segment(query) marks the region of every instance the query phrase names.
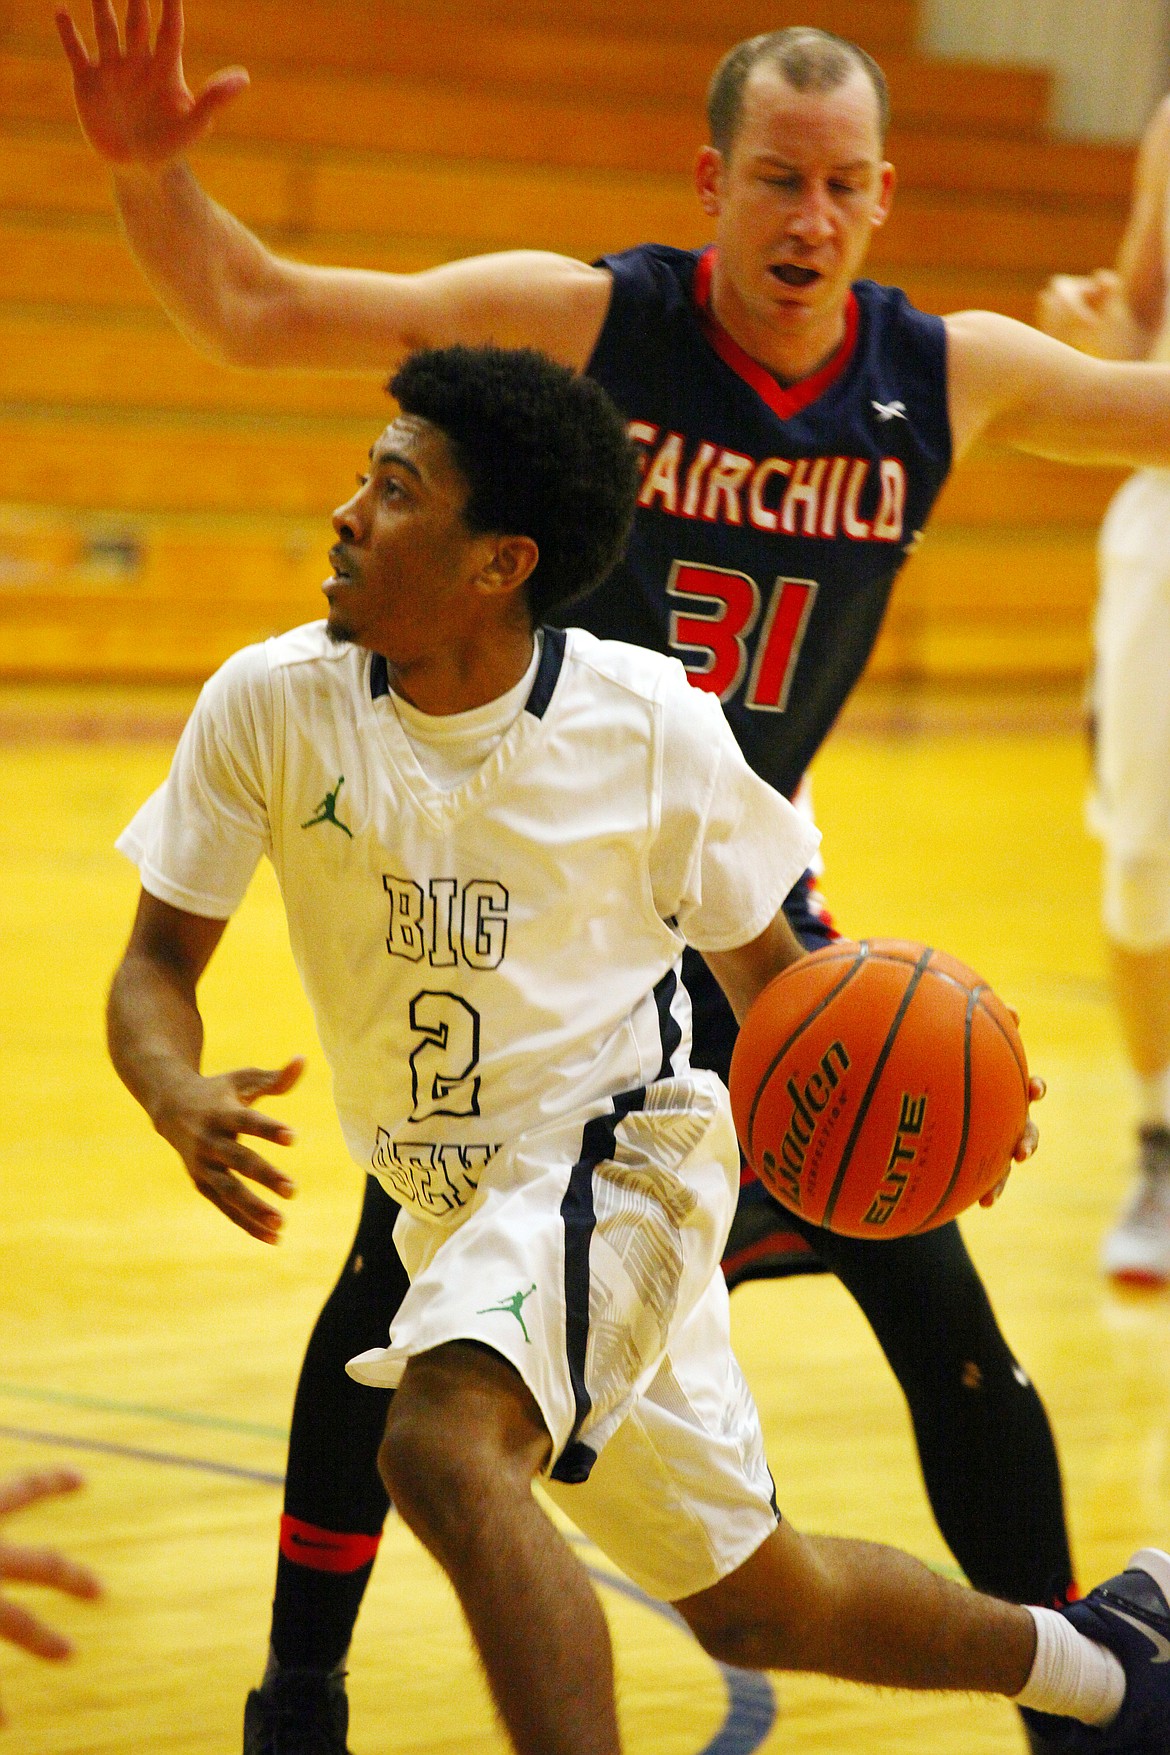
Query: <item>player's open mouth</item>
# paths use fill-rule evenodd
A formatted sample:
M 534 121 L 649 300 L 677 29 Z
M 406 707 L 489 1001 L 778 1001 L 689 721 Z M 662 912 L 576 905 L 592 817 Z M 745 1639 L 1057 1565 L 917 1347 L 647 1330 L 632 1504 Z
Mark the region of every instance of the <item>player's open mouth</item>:
M 805 288 L 812 285 L 822 277 L 819 271 L 794 264 L 780 264 L 771 266 L 770 273 L 785 285 L 794 288 Z

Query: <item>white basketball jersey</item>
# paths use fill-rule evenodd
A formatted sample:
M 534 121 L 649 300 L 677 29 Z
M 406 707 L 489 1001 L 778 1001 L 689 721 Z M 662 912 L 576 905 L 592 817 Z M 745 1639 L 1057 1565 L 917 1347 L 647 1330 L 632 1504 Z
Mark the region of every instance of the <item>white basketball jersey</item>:
M 675 660 L 580 633 L 547 632 L 527 706 L 467 782 L 445 791 L 426 777 L 399 722 L 383 660 L 355 645 L 334 645 L 316 623 L 235 655 L 208 684 L 184 733 L 169 777 L 120 838 L 150 893 L 185 911 L 221 919 L 237 906 L 261 853 L 270 857 L 283 891 L 293 951 L 334 1076 L 337 1107 L 352 1156 L 418 1215 L 445 1222 L 472 1198 L 483 1165 L 503 1142 L 594 1102 L 687 1068 L 689 1005 L 676 973 L 684 939 L 702 950 L 729 949 L 759 936 L 808 862 L 819 836 L 745 765 L 714 697 L 692 689 Z

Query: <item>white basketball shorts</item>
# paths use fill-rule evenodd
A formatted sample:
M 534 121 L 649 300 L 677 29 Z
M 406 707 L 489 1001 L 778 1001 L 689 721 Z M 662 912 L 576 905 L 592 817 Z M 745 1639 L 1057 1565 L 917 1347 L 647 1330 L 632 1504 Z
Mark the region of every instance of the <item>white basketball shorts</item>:
M 1104 908 L 1106 926 L 1114 937 L 1140 950 L 1170 938 L 1170 471 L 1144 471 L 1131 478 L 1115 496 L 1102 527 L 1099 548 L 1101 582 L 1095 625 L 1095 662 L 1091 698 L 1096 725 L 1095 782 L 1088 808 L 1089 823 L 1106 845 Z
M 728 1295 L 718 1266 L 738 1194 L 739 1154 L 725 1089 L 712 1075 L 700 1072 L 654 1083 L 630 1099 L 602 1102 L 501 1149 L 486 1167 L 474 1200 L 454 1226 L 436 1226 L 403 1210 L 394 1235 L 412 1284 L 391 1328 L 388 1346 L 359 1355 L 347 1368 L 360 1383 L 396 1386 L 410 1357 L 454 1340 L 474 1340 L 495 1350 L 516 1368 L 541 1410 L 552 1440 L 550 1463 L 541 1484 L 559 1506 L 640 1587 L 661 1600 L 676 1600 L 714 1585 L 756 1551 L 778 1521 L 758 1413 L 730 1349 Z

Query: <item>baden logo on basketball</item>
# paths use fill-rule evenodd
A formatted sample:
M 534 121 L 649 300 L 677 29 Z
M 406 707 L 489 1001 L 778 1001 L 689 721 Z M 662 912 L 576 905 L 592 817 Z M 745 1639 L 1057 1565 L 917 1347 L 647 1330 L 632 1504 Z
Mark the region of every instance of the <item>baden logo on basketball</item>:
M 802 1189 L 807 1185 L 809 1194 L 815 1192 L 818 1163 L 831 1128 L 844 1109 L 844 1093 L 839 1101 L 833 1101 L 842 1076 L 851 1063 L 843 1043 L 835 1039 L 821 1058 L 818 1069 L 800 1085 L 791 1076 L 786 1083 L 786 1091 L 792 1103 L 791 1114 L 777 1154 L 767 1150 L 764 1155 L 768 1172 L 778 1177 L 790 1191 L 791 1200 L 798 1210 L 803 1210 Z

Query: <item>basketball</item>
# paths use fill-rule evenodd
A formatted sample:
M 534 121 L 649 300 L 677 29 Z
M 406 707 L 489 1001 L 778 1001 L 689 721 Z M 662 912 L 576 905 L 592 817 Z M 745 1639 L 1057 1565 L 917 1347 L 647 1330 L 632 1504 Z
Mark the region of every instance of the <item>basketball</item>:
M 835 943 L 810 955 L 774 979 L 757 998 L 744 1021 L 734 1049 L 729 1084 L 737 1131 L 747 1160 L 769 1191 L 791 1211 L 834 1232 L 855 1238 L 892 1239 L 937 1227 L 955 1217 L 996 1186 L 1008 1169 L 1027 1118 L 1029 1081 L 1025 1052 L 1012 1016 L 984 980 L 958 959 L 931 947 L 895 940 Z

